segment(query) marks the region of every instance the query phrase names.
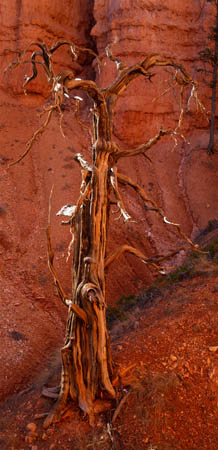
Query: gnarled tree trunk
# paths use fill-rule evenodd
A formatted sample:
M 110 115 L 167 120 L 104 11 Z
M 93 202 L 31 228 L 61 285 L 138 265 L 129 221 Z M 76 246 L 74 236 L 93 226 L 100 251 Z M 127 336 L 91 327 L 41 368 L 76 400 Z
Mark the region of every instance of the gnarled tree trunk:
M 76 315 L 69 304 L 65 344 L 61 351 L 63 364 L 60 394 L 57 403 L 45 421 L 46 427 L 59 416 L 63 411 L 69 397 L 78 400 L 80 408 L 89 415 L 90 424 L 93 422 L 94 413 L 101 410 L 98 400 L 104 395 L 108 399 L 115 399 L 115 391 L 112 385 L 112 377 L 113 371 L 109 337 L 106 325 L 105 282 L 105 272 L 104 268 L 106 252 L 107 226 L 109 211 L 110 174 L 113 164 L 113 154 L 117 147 L 111 143 L 111 126 L 107 109 L 105 102 L 96 102 L 93 120 L 93 138 L 92 153 L 93 157 L 92 166 L 88 166 L 79 154 L 78 159 L 86 169 L 84 174 L 80 193 L 84 199 L 76 217 L 74 233 L 76 237 L 74 248 L 73 266 L 72 279 L 73 277 L 72 303 L 79 308 Z M 102 402 L 102 409 L 106 404 Z
M 73 399 L 78 399 L 79 405 L 83 411 L 87 412 L 91 422 L 95 409 L 94 401 L 101 396 L 101 391 L 105 392 L 107 398 L 115 398 L 115 392 L 111 383 L 112 375 L 112 364 L 108 334 L 106 324 L 105 284 L 104 273 L 104 265 L 106 242 L 106 229 L 108 202 L 108 191 L 109 187 L 108 178 L 108 161 L 110 154 L 103 151 L 101 147 L 97 151 L 95 167 L 89 179 L 91 195 L 85 200 L 76 220 L 75 233 L 76 239 L 73 262 L 73 283 L 72 302 L 83 311 L 82 316 L 76 315 L 69 306 L 65 345 L 62 350 L 63 369 L 60 396 L 62 400 L 58 407 L 58 411 L 63 409 L 62 399 L 65 404 L 69 394 Z M 50 415 L 45 423 L 48 424 L 52 416 Z

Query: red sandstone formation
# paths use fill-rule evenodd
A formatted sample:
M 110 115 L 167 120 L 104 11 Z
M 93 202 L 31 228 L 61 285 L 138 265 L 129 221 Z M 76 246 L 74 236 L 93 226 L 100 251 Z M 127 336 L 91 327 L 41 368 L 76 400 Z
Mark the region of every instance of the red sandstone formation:
M 47 224 L 48 201 L 51 187 L 54 183 L 54 191 L 52 207 L 52 221 L 57 268 L 66 290 L 70 294 L 70 263 L 65 264 L 69 239 L 69 230 L 61 226 L 55 214 L 66 202 L 74 202 L 78 195 L 80 173 L 73 159 L 75 153 L 82 152 L 89 160 L 89 137 L 74 119 L 71 110 L 67 104 L 64 113 L 63 127 L 65 138 L 60 134 L 58 118 L 53 119 L 47 131 L 35 144 L 30 154 L 18 165 L 6 170 L 7 164 L 23 153 L 27 141 L 43 120 L 38 115 L 45 104 L 49 105 L 49 90 L 44 74 L 27 87 L 29 95 L 25 96 L 22 87 L 24 75 L 30 73 L 30 68 L 26 65 L 0 75 L 1 102 L 0 129 L 1 142 L 0 147 L 0 257 L 1 285 L 0 302 L 3 313 L 0 318 L 1 350 L 0 362 L 4 369 L 0 374 L 0 383 L 3 395 L 8 394 L 14 385 L 18 391 L 21 384 L 43 359 L 43 353 L 46 348 L 61 345 L 64 326 L 65 313 L 56 297 L 47 267 L 45 228 Z M 212 5 L 206 4 L 200 15 L 200 1 L 191 2 L 187 0 L 163 1 L 102 0 L 73 2 L 48 1 L 34 2 L 9 0 L 0 6 L 0 42 L 1 68 L 5 69 L 15 57 L 17 51 L 33 41 L 53 43 L 61 39 L 71 40 L 82 46 L 97 48 L 101 61 L 100 72 L 90 56 L 83 54 L 77 63 L 72 63 L 68 50 L 60 50 L 57 59 L 57 72 L 63 68 L 74 68 L 81 77 L 96 77 L 99 84 L 105 86 L 112 81 L 116 73 L 115 65 L 105 57 L 104 50 L 107 43 L 115 41 L 113 52 L 127 64 L 134 64 L 147 54 L 159 53 L 176 58 L 187 66 L 192 75 L 199 83 L 199 94 L 207 110 L 210 106 L 207 98 L 210 94 L 202 74 L 198 70 L 201 66 L 198 53 L 204 46 L 212 16 Z M 122 170 L 143 186 L 165 211 L 170 220 L 180 223 L 187 234 L 195 238 L 208 221 L 217 217 L 218 203 L 217 191 L 218 169 L 218 156 L 209 157 L 205 150 L 208 140 L 208 128 L 206 119 L 196 108 L 192 99 L 189 112 L 184 119 L 182 131 L 186 135 L 187 143 L 179 139 L 176 149 L 171 139 L 165 137 L 149 154 L 154 163 L 150 163 L 140 157 L 122 163 Z M 118 104 L 115 117 L 114 137 L 122 147 L 136 146 L 153 136 L 159 129 L 160 125 L 174 127 L 179 115 L 179 93 L 172 90 L 161 96 L 172 80 L 171 73 L 159 69 L 153 79 L 153 83 L 137 80 L 128 90 Z M 126 225 L 111 220 L 110 249 L 123 242 L 135 246 L 147 254 L 153 254 L 172 250 L 182 242 L 178 235 L 168 233 L 153 212 L 146 213 L 143 206 L 136 198 L 130 190 L 124 204 L 136 223 Z M 119 276 L 114 278 L 115 270 L 111 267 L 107 281 L 108 302 L 113 303 L 124 293 L 139 292 L 153 277 L 144 265 L 130 256 L 119 258 Z M 90 120 L 86 108 L 80 110 L 84 120 Z M 16 369 L 16 380 L 11 372 Z

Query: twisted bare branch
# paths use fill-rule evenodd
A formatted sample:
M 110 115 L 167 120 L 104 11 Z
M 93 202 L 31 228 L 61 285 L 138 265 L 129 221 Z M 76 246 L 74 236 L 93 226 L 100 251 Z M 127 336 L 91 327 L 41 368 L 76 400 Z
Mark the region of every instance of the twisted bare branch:
M 78 98 L 79 97 L 74 97 L 76 104 L 74 112 L 74 116 L 79 125 L 84 129 L 87 130 L 91 139 L 92 144 L 93 142 L 93 138 L 92 129 L 91 131 L 90 127 L 80 120 L 79 115 L 79 111 L 80 103 L 82 99 Z
M 82 154 L 81 153 L 77 153 L 79 154 L 76 154 L 74 158 L 76 162 L 78 162 L 80 164 L 81 168 L 87 172 L 90 172 L 91 173 L 93 168 L 92 167 L 84 158 Z
M 189 239 L 187 235 L 182 231 L 180 225 L 175 223 L 168 220 L 163 211 L 159 207 L 156 202 L 147 196 L 143 188 L 139 185 L 133 181 L 127 176 L 123 174 L 118 173 L 117 176 L 118 180 L 121 184 L 128 185 L 134 189 L 140 196 L 144 202 L 147 209 L 147 203 L 149 203 L 153 206 L 151 210 L 157 212 L 160 216 L 165 224 L 168 224 L 174 226 L 177 230 L 182 238 L 187 241 L 194 250 L 200 253 L 203 253 L 198 249 L 198 245 L 193 243 L 191 239 Z
M 37 71 L 36 64 L 41 64 L 44 66 L 44 70 L 45 70 L 48 77 L 49 78 L 53 73 L 51 69 L 50 53 L 49 52 L 45 43 L 42 44 L 38 42 L 33 41 L 25 47 L 22 51 L 18 51 L 18 56 L 16 60 L 11 62 L 4 70 L 4 72 L 5 72 L 13 68 L 15 68 L 22 64 L 31 63 L 32 65 L 33 72 L 26 84 L 34 79 L 37 75 Z M 23 62 L 22 58 L 26 53 L 32 46 L 34 46 L 38 47 L 41 51 L 35 52 L 33 52 L 30 60 L 24 60 Z M 34 58 L 38 55 L 42 57 L 42 61 L 39 61 Z
M 124 222 L 127 222 L 131 220 L 131 216 L 129 215 L 125 209 L 123 202 L 123 201 L 119 192 L 118 184 L 117 179 L 117 170 L 115 167 L 110 169 L 110 179 L 113 190 L 116 200 L 118 208 L 118 209 L 120 212 L 120 216 L 122 216 L 124 220 Z
M 152 68 L 156 66 L 167 66 L 172 67 L 180 72 L 180 76 L 178 75 L 176 80 L 178 84 L 188 85 L 194 83 L 194 82 L 185 69 L 182 65 L 169 58 L 165 58 L 158 54 L 149 55 L 140 62 L 134 65 L 127 68 L 122 69 L 116 79 L 112 84 L 112 85 L 105 89 L 105 94 L 108 98 L 111 95 L 116 96 L 120 96 L 127 88 L 130 82 L 135 78 L 140 75 L 142 75 L 150 81 L 152 74 L 148 71 Z
M 165 261 L 166 261 L 172 258 L 182 251 L 185 251 L 190 250 L 194 247 L 190 246 L 183 246 L 165 255 L 159 255 L 156 257 L 152 257 L 146 258 L 143 253 L 138 250 L 135 248 L 126 244 L 124 244 L 112 252 L 105 260 L 105 269 L 109 267 L 111 263 L 112 263 L 118 259 L 123 253 L 127 252 L 134 255 L 140 259 L 143 263 L 152 265 L 157 271 L 163 275 L 165 275 L 167 269 L 167 271 L 175 269 L 175 267 L 168 267 L 160 266 L 158 263 Z M 208 252 L 206 252 L 195 249 L 195 251 L 199 251 L 197 252 L 204 254 Z
M 55 105 L 54 105 L 49 108 L 47 117 L 45 121 L 41 127 L 37 130 L 36 130 L 31 138 L 27 143 L 25 152 L 21 155 L 14 161 L 7 166 L 10 167 L 20 162 L 30 151 L 38 135 L 43 134 L 49 123 L 53 112 L 56 107 Z
M 143 154 L 151 163 L 152 161 L 145 153 L 160 140 L 163 136 L 167 135 L 171 135 L 174 134 L 174 131 L 168 130 L 164 130 L 160 128 L 159 132 L 147 142 L 146 143 L 141 145 L 135 149 L 120 150 L 120 151 L 116 153 L 115 158 L 116 161 L 123 157 L 127 157 L 134 156 L 141 154 Z
M 52 64 L 51 59 L 54 52 L 62 46 L 68 46 L 70 49 L 74 60 L 77 60 L 79 52 L 87 52 L 96 58 L 96 59 L 100 67 L 101 63 L 97 54 L 93 50 L 84 47 L 80 47 L 73 43 L 69 41 L 58 41 L 50 48 L 47 47 L 46 43 L 42 43 L 33 41 L 21 51 L 18 51 L 18 56 L 16 60 L 11 62 L 6 68 L 5 71 L 10 69 L 15 68 L 22 64 L 31 63 L 32 67 L 32 75 L 26 78 L 26 80 L 23 86 L 24 87 L 34 79 L 35 79 L 38 73 L 36 64 L 41 64 L 45 71 L 49 82 L 51 82 L 55 79 L 55 75 L 52 68 Z M 29 49 L 34 46 L 38 46 L 39 50 L 32 53 L 30 60 L 22 60 L 23 57 Z M 37 56 L 41 57 L 42 61 L 36 59 Z
M 161 273 L 165 274 L 165 271 L 155 263 L 156 259 L 150 258 L 146 258 L 142 252 L 131 246 L 125 244 L 119 247 L 106 258 L 105 263 L 105 269 L 113 262 L 119 258 L 124 252 L 127 252 L 134 255 L 140 259 L 143 263 L 152 265 L 153 267 Z
M 77 61 L 79 52 L 86 52 L 95 57 L 100 67 L 101 63 L 101 62 L 98 56 L 92 49 L 84 47 L 81 47 L 69 41 L 57 41 L 49 51 L 51 54 L 55 52 L 56 50 L 62 46 L 66 45 L 69 47 L 74 58 L 75 61 L 76 59 Z
M 175 130 L 164 130 L 161 128 L 157 134 L 146 143 L 135 149 L 116 151 L 115 163 L 120 157 L 134 156 L 142 153 L 150 162 L 151 160 L 145 153 L 164 136 L 168 135 L 172 136 L 177 144 L 176 136 L 181 136 L 184 140 L 184 137 L 177 132 L 181 125 L 184 109 L 182 105 L 183 99 L 183 91 L 185 86 L 192 85 L 192 90 L 189 100 L 194 97 L 198 106 L 202 109 L 203 106 L 197 96 L 196 85 L 182 65 L 169 58 L 164 58 L 159 55 L 152 55 L 148 56 L 139 63 L 129 67 L 125 66 L 119 59 L 114 57 L 111 50 L 112 44 L 107 46 L 106 51 L 107 57 L 117 64 L 119 74 L 115 81 L 108 87 L 104 89 L 99 89 L 95 82 L 75 78 L 74 72 L 67 70 L 55 75 L 52 68 L 51 58 L 54 52 L 62 46 L 67 45 L 70 49 L 74 59 L 77 59 L 78 51 L 89 51 L 93 56 L 98 57 L 92 50 L 87 49 L 83 49 L 68 41 L 59 41 L 48 49 L 45 43 L 32 42 L 20 53 L 16 61 L 12 63 L 15 67 L 23 62 L 22 57 L 31 46 L 37 46 L 40 50 L 33 53 L 30 61 L 33 68 L 33 74 L 25 80 L 24 87 L 37 76 L 37 71 L 36 64 L 42 64 L 46 72 L 49 81 L 53 83 L 53 91 L 55 98 L 55 104 L 48 109 L 48 116 L 44 124 L 35 133 L 27 145 L 26 151 L 14 162 L 11 165 L 15 164 L 23 159 L 29 152 L 36 137 L 44 131 L 50 120 L 53 110 L 57 108 L 60 118 L 60 129 L 63 135 L 62 124 L 63 114 L 61 110 L 64 95 L 69 96 L 68 90 L 77 89 L 85 91 L 91 97 L 94 102 L 94 109 L 92 110 L 96 120 L 100 120 L 99 133 L 103 136 L 108 135 L 107 139 L 111 140 L 112 126 L 111 122 L 112 118 L 111 112 L 118 98 L 126 89 L 131 81 L 138 76 L 142 75 L 150 80 L 152 75 L 149 71 L 156 66 L 168 66 L 173 67 L 176 71 L 174 78 L 176 84 L 181 86 L 181 109 L 178 124 Z M 79 103 L 76 98 L 76 105 L 75 114 L 76 120 L 92 134 L 88 127 L 80 121 L 78 117 Z M 94 136 L 94 141 L 100 136 Z M 37 55 L 41 60 L 36 59 Z
M 51 215 L 51 203 L 53 191 L 54 186 L 52 186 L 49 199 L 48 223 L 46 230 L 47 241 L 48 255 L 48 265 L 49 269 L 53 276 L 54 282 L 56 288 L 60 298 L 63 304 L 73 311 L 77 316 L 79 318 L 87 325 L 88 321 L 86 312 L 77 305 L 72 302 L 72 301 L 68 299 L 63 289 L 55 268 L 54 265 L 54 253 L 52 248 L 51 231 L 50 217 Z
M 112 52 L 112 48 L 117 41 L 117 39 L 115 39 L 113 43 L 107 45 L 105 49 L 106 55 L 111 61 L 115 63 L 118 71 L 121 71 L 128 68 L 119 58 L 113 56 Z
M 50 217 L 51 215 L 51 205 L 53 190 L 53 186 L 50 193 L 49 203 L 48 220 L 48 224 L 46 230 L 47 241 L 48 255 L 48 265 L 49 269 L 53 276 L 54 282 L 55 285 L 60 298 L 62 302 L 65 306 L 68 306 L 68 302 L 67 297 L 62 287 L 59 279 L 57 275 L 56 271 L 54 267 L 54 253 L 52 248 L 51 231 Z

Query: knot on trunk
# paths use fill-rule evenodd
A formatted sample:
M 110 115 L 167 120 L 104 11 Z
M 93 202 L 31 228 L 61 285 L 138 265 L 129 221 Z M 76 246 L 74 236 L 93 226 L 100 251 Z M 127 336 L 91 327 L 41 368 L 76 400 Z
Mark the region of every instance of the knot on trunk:
M 93 283 L 87 283 L 82 287 L 81 292 L 81 294 L 83 301 L 87 301 L 94 305 L 96 305 L 99 307 L 97 308 L 103 309 L 105 306 L 104 298 L 101 289 Z

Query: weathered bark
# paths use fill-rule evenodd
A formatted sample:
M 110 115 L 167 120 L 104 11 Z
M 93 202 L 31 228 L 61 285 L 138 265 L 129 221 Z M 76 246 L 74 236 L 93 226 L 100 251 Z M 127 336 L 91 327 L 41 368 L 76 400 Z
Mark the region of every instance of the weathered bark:
M 63 411 L 69 397 L 78 400 L 80 408 L 89 415 L 90 424 L 93 422 L 94 412 L 101 410 L 97 398 L 115 399 L 115 391 L 112 385 L 112 376 L 113 372 L 110 345 L 106 324 L 105 284 L 104 266 L 106 249 L 108 211 L 109 207 L 110 171 L 112 166 L 114 147 L 110 142 L 110 124 L 104 102 L 99 104 L 100 119 L 96 110 L 94 120 L 94 135 L 96 139 L 93 145 L 93 165 L 83 181 L 81 196 L 87 190 L 88 194 L 84 199 L 75 221 L 74 233 L 76 238 L 73 261 L 73 277 L 72 303 L 69 308 L 65 344 L 62 350 L 62 359 L 63 363 L 61 387 L 58 401 L 44 423 L 47 428 L 52 421 L 57 420 Z M 75 304 L 85 313 L 86 321 L 78 316 L 71 308 Z M 102 409 L 106 407 L 102 400 Z
M 81 409 L 89 415 L 90 423 L 93 423 L 95 413 L 107 408 L 115 398 L 115 388 L 116 378 L 114 377 L 109 338 L 106 325 L 105 280 L 105 268 L 126 250 L 141 259 L 145 264 L 150 264 L 162 272 L 159 262 L 175 255 L 176 250 L 169 255 L 161 255 L 156 258 L 146 258 L 139 250 L 124 245 L 106 258 L 107 231 L 110 205 L 110 192 L 112 190 L 116 203 L 125 222 L 131 218 L 125 210 L 119 191 L 118 182 L 132 187 L 144 201 L 147 209 L 155 211 L 159 214 L 165 223 L 175 226 L 179 233 L 192 247 L 197 248 L 180 229 L 180 226 L 167 220 L 164 214 L 154 201 L 149 198 L 142 188 L 125 176 L 117 173 L 115 165 L 120 158 L 138 155 L 143 155 L 165 135 L 170 135 L 174 138 L 179 135 L 178 129 L 181 124 L 182 113 L 180 114 L 178 126 L 173 130 L 160 130 L 153 138 L 136 149 L 122 150 L 112 141 L 113 109 L 120 95 L 125 91 L 132 80 L 142 74 L 149 82 L 153 75 L 150 71 L 155 66 L 172 66 L 175 70 L 175 82 L 181 90 L 182 101 L 184 87 L 191 86 L 191 95 L 198 101 L 198 105 L 202 106 L 197 98 L 196 85 L 183 66 L 168 58 L 164 58 L 159 55 L 150 55 L 139 63 L 129 67 L 124 66 L 119 59 L 113 57 L 110 46 L 106 48 L 107 56 L 117 64 L 118 76 L 109 88 L 99 89 L 93 81 L 75 79 L 73 72 L 65 71 L 55 76 L 52 67 L 51 57 L 55 50 L 62 45 L 68 45 L 75 56 L 79 48 L 68 42 L 59 42 L 49 50 L 45 44 L 35 44 L 41 50 L 33 53 L 31 60 L 33 71 L 32 75 L 26 80 L 25 85 L 37 76 L 36 64 L 38 56 L 52 85 L 56 103 L 47 109 L 48 116 L 44 124 L 35 133 L 27 145 L 27 150 L 14 162 L 19 162 L 30 150 L 36 137 L 45 130 L 53 112 L 57 110 L 60 116 L 60 128 L 62 116 L 61 107 L 64 95 L 68 96 L 73 89 L 85 91 L 93 101 L 92 160 L 92 165 L 88 164 L 80 153 L 74 157 L 82 169 L 83 176 L 78 201 L 68 222 L 75 237 L 72 276 L 72 296 L 70 300 L 66 298 L 53 265 L 53 254 L 51 244 L 50 223 L 47 230 L 48 246 L 48 261 L 60 298 L 68 308 L 68 314 L 65 343 L 62 349 L 62 368 L 61 385 L 58 399 L 45 421 L 45 428 L 60 418 L 69 399 L 77 400 Z M 14 66 L 22 63 L 23 52 Z

